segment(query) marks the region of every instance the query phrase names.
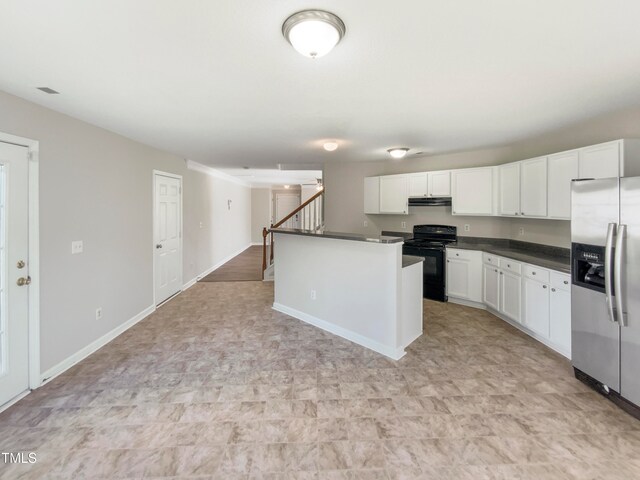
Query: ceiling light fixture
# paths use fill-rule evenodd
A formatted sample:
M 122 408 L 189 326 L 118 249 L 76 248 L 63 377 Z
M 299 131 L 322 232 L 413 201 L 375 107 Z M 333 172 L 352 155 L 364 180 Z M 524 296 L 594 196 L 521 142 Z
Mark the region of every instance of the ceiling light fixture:
M 387 152 L 395 159 L 400 159 L 404 157 L 405 157 L 409 150 L 409 148 L 391 148 L 393 149 L 388 149 Z
M 335 151 L 338 147 L 339 146 L 338 143 L 334 142 L 327 142 L 323 144 L 323 147 L 326 151 L 331 152 Z
M 286 189 L 289 189 L 290 187 L 290 185 L 284 185 L 285 190 Z
M 59 94 L 59 92 L 49 87 L 37 87 L 37 89 L 45 93 L 50 94 Z
M 340 41 L 344 36 L 346 32 L 346 27 L 342 20 L 332 13 L 321 10 L 305 10 L 296 13 L 287 18 L 283 24 L 282 29 L 282 33 L 285 38 L 300 54 L 310 58 L 318 58 L 323 56 L 330 52 Z

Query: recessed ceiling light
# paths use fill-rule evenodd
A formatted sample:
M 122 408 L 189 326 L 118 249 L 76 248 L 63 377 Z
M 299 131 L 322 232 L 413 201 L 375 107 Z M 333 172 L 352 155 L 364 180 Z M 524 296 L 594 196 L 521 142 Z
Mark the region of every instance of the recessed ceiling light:
M 409 150 L 409 148 L 393 148 L 387 150 L 388 152 L 393 158 L 398 159 L 405 157 Z
M 296 13 L 287 18 L 283 24 L 282 29 L 283 36 L 289 41 L 296 51 L 305 56 L 311 58 L 316 58 L 324 56 L 332 50 L 340 41 L 346 33 L 346 29 L 345 25 L 341 19 L 332 13 L 321 10 L 305 10 Z
M 48 87 L 37 87 L 37 89 L 45 93 L 50 94 L 59 94 L 59 92 L 52 89 Z
M 338 143 L 334 142 L 327 142 L 323 144 L 323 148 L 327 151 L 331 152 L 336 150 L 338 147 L 339 146 Z

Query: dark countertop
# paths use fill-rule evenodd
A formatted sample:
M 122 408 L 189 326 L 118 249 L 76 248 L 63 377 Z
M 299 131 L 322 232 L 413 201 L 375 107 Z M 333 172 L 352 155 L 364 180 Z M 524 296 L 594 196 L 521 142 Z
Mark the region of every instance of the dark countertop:
M 474 237 L 458 237 L 457 242 L 448 244 L 446 248 L 457 248 L 471 250 L 477 250 L 505 257 L 519 261 L 569 274 L 571 273 L 570 258 L 570 250 L 567 248 L 555 247 L 532 243 L 505 239 L 498 239 Z
M 403 268 L 419 263 L 424 262 L 424 257 L 413 256 L 409 255 L 402 255 L 402 268 Z
M 276 228 L 271 230 L 274 233 L 314 237 L 319 238 L 326 238 L 374 243 L 385 244 L 404 243 L 404 238 L 395 236 L 388 236 L 384 235 L 374 236 L 365 235 L 350 233 L 308 230 L 284 228 Z

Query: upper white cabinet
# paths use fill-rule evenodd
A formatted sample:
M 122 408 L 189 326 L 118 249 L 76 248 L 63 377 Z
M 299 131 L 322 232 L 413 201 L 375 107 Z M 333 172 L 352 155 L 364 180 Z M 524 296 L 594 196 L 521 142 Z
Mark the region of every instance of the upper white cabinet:
M 618 177 L 620 174 L 620 142 L 611 142 L 607 143 L 579 149 L 579 172 L 580 178 L 603 178 Z
M 409 175 L 390 175 L 380 177 L 380 204 L 379 213 L 392 214 L 408 214 L 408 197 Z
M 428 195 L 428 172 L 423 172 L 421 173 L 415 173 L 409 175 L 409 197 L 422 197 Z
M 571 214 L 571 181 L 578 178 L 579 154 L 579 150 L 574 150 L 548 156 L 547 172 L 547 189 L 548 217 L 552 219 L 559 219 L 570 220 Z
M 431 197 L 451 197 L 451 171 L 437 171 L 428 173 L 428 195 Z
M 520 212 L 520 163 L 516 162 L 498 166 L 499 186 L 499 197 L 498 214 L 506 216 L 517 216 Z
M 380 214 L 380 177 L 366 177 L 364 180 L 364 214 Z
M 520 212 L 522 216 L 539 217 L 547 217 L 547 157 L 542 157 L 520 162 L 520 170 L 521 174 L 520 185 L 520 191 L 521 195 L 520 202 Z
M 452 203 L 452 213 L 455 215 L 494 215 L 494 195 L 496 191 L 496 171 L 495 167 L 484 167 L 451 171 Z

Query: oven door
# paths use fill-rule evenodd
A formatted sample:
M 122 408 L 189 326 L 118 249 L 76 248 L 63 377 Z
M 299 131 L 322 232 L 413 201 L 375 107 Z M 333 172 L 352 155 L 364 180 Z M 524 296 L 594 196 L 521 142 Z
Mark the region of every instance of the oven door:
M 403 248 L 403 254 L 424 257 L 423 268 L 423 297 L 441 301 L 446 301 L 445 286 L 444 250 L 439 248 L 432 249 L 421 247 L 414 247 L 405 245 Z

